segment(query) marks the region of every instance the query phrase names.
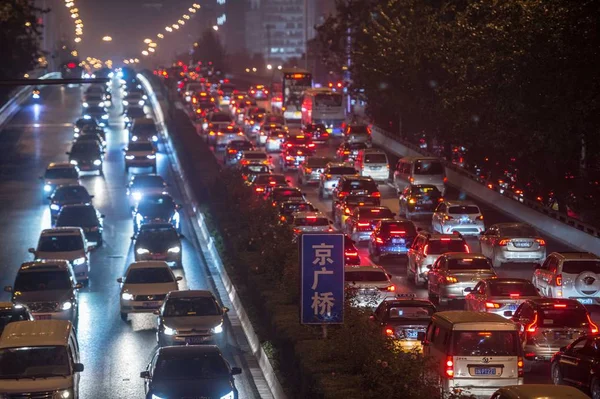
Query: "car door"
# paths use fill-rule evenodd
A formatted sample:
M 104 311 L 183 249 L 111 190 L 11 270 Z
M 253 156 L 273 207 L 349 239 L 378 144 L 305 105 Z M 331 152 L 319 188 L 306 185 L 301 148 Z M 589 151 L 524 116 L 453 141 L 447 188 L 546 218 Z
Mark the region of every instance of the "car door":
M 532 282 L 540 292 L 544 294 L 546 293 L 547 285 L 544 279 L 546 273 L 547 273 L 550 262 L 553 257 L 549 256 L 545 260 L 540 266 L 535 269 L 532 278 Z
M 445 262 L 445 257 L 441 256 L 436 261 L 432 266 L 431 270 L 428 274 L 428 283 L 431 287 L 430 292 L 437 294 L 439 294 L 439 288 L 441 279 L 443 278 Z
M 155 370 L 158 358 L 158 352 L 156 352 L 153 357 L 151 361 L 148 365 L 146 369 L 150 374 L 149 378 L 146 378 L 144 382 L 145 390 L 146 394 L 148 394 L 151 389 L 152 385 L 152 379 L 154 375 Z
M 583 358 L 586 357 L 586 347 L 589 353 L 591 349 L 590 345 L 592 340 L 587 337 L 582 337 L 575 341 L 560 355 L 559 366 L 564 380 L 571 383 L 578 385 L 582 384 L 586 380 L 585 376 L 578 376 L 582 368 Z M 586 373 L 589 375 L 589 368 Z

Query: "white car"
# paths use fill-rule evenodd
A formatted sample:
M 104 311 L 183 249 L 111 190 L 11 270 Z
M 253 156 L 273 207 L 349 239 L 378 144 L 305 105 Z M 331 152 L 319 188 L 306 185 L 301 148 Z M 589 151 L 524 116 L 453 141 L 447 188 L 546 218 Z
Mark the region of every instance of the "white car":
M 295 234 L 321 232 L 330 232 L 334 231 L 333 222 L 329 220 L 324 213 L 316 211 L 302 211 L 293 213 L 290 219 Z
M 127 186 L 127 195 L 136 203 L 140 201 L 145 195 L 156 194 L 160 194 L 164 195 L 168 194 L 168 185 L 160 175 L 154 174 L 141 174 L 132 176 Z
M 477 236 L 485 230 L 483 219 L 480 209 L 477 205 L 466 201 L 443 201 L 438 205 L 433 214 L 432 219 L 432 227 L 433 231 L 443 234 L 451 234 L 458 232 L 465 236 L 468 235 Z
M 157 169 L 156 160 L 156 149 L 153 143 L 148 141 L 138 141 L 136 142 L 130 142 L 127 148 L 123 149 L 125 161 L 125 170 L 128 171 L 130 167 L 136 167 L 141 168 L 148 167 L 152 168 L 153 173 L 156 173 Z
M 37 248 L 29 248 L 29 252 L 33 254 L 35 260 L 50 260 L 55 259 L 66 260 L 71 264 L 76 277 L 77 281 L 85 282 L 89 282 L 89 271 L 90 267 L 88 253 L 88 245 L 82 228 L 78 227 L 56 227 L 58 228 L 46 229 L 41 232 Z
M 78 185 L 80 184 L 78 167 L 68 162 L 59 162 L 55 163 L 50 163 L 46 169 L 45 174 L 39 178 L 43 181 L 43 198 L 47 198 L 58 186 L 65 185 L 72 185 L 70 184 Z
M 166 296 L 169 292 L 178 290 L 178 281 L 182 280 L 181 276 L 175 277 L 167 262 L 161 261 L 138 261 L 130 264 L 126 272 L 124 277 L 116 279 L 121 284 L 120 297 L 120 316 L 123 321 L 127 321 L 129 313 L 152 313 L 161 307 Z
M 516 278 L 489 278 L 480 281 L 473 289 L 467 288 L 468 293 L 465 298 L 465 310 L 492 313 L 505 317 L 509 317 L 507 312 L 515 313 L 516 309 L 524 302 L 530 299 L 536 299 L 541 297 L 536 288 L 530 281 Z
M 395 285 L 391 281 L 391 276 L 381 266 L 345 266 L 344 270 L 346 289 L 349 294 L 353 296 L 351 302 L 353 306 L 375 308 L 377 308 L 381 302 L 389 298 L 397 297 Z

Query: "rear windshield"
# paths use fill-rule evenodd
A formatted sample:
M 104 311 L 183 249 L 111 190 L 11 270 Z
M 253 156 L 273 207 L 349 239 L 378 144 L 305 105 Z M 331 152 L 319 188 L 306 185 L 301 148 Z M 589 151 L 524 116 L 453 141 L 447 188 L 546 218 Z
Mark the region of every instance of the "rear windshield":
M 521 296 L 539 296 L 538 292 L 534 285 L 530 282 L 526 281 L 522 282 L 505 282 L 497 281 L 489 284 L 491 296 L 512 296 L 516 295 Z
M 516 331 L 455 331 L 453 334 L 453 339 L 452 356 L 515 356 L 519 355 L 518 348 L 519 339 Z
M 449 270 L 470 270 L 491 269 L 491 264 L 487 259 L 477 258 L 460 258 L 458 259 L 447 259 L 447 265 Z
M 428 246 L 427 251 L 428 254 L 443 254 L 447 252 L 467 252 L 465 247 L 466 245 L 462 240 L 458 239 L 449 239 L 445 240 L 443 239 L 441 240 L 430 240 L 427 245 Z
M 385 208 L 378 208 L 374 209 L 370 208 L 363 209 L 359 209 L 359 218 L 376 219 L 385 219 L 394 217 L 393 213 L 389 209 Z
M 416 236 L 417 232 L 414 224 L 409 222 L 391 222 L 382 224 L 381 229 L 383 233 L 399 234 L 411 236 Z
M 79 235 L 65 235 L 49 236 L 43 235 L 45 236 L 41 236 L 38 245 L 38 251 L 43 252 L 68 252 L 73 251 L 80 250 L 84 249 L 84 245 L 82 237 Z
M 46 271 L 26 272 L 18 273 L 15 282 L 14 291 L 22 292 L 53 290 L 67 290 L 71 288 L 71 282 L 69 273 L 64 270 L 50 270 Z
M 314 157 L 310 157 L 306 159 L 305 165 L 312 168 L 322 168 L 326 167 L 327 163 L 331 161 L 329 158 Z
M 363 125 L 355 125 L 349 127 L 349 133 L 352 134 L 368 134 L 370 133 L 368 127 Z
M 285 203 L 282 205 L 282 209 L 286 212 L 307 211 L 314 211 L 315 208 L 309 203 L 305 202 L 297 203 L 291 202 L 289 203 Z
M 67 187 L 59 187 L 53 195 L 53 200 L 59 201 L 74 200 L 78 200 L 89 201 L 90 197 L 85 187 L 81 186 L 69 186 Z
M 249 150 L 253 148 L 253 144 L 247 141 L 236 140 L 229 143 L 229 147 L 234 149 L 243 150 Z
M 414 167 L 414 175 L 444 175 L 444 168 L 441 162 L 437 160 L 420 160 L 415 162 Z
M 66 206 L 61 209 L 56 222 L 56 225 L 60 227 L 69 226 L 89 227 L 93 227 L 98 224 L 98 220 L 96 210 L 91 206 Z
M 539 236 L 538 232 L 530 226 L 524 225 L 518 226 L 512 226 L 502 227 L 499 229 L 500 235 L 504 236 L 513 237 L 535 237 Z
M 389 308 L 389 318 L 392 319 L 430 319 L 436 309 L 432 306 L 395 306 Z
M 244 152 L 244 158 L 247 159 L 259 160 L 263 160 L 268 158 L 267 154 L 263 153 L 250 153 L 246 152 L 245 154 Z
M 230 122 L 231 120 L 230 116 L 226 114 L 213 114 L 211 118 L 211 121 L 214 122 Z
M 344 189 L 355 190 L 364 189 L 376 191 L 378 190 L 377 185 L 374 181 L 370 180 L 355 180 L 351 179 L 353 180 L 346 181 L 344 185 Z
M 433 195 L 441 195 L 440 191 L 435 186 L 431 185 L 415 185 L 411 187 L 414 194 Z
M 288 142 L 298 144 L 303 144 L 310 143 L 310 138 L 306 136 L 290 136 L 287 140 Z
M 278 190 L 274 192 L 273 191 L 273 195 L 274 199 L 278 200 L 279 199 L 283 199 L 289 197 L 302 197 L 303 195 L 301 191 L 297 189 L 289 188 L 291 189 Z
M 380 202 L 379 198 L 368 197 L 362 196 L 349 196 L 345 198 L 345 201 L 346 205 L 353 206 L 359 206 L 366 205 L 379 206 Z
M 336 175 L 357 174 L 356 170 L 352 167 L 334 167 L 329 169 L 329 174 Z
M 130 270 L 126 278 L 125 282 L 128 284 L 141 284 L 164 283 L 169 283 L 174 281 L 170 271 L 165 268 L 143 268 L 139 269 L 134 269 Z
M 52 169 L 48 169 L 45 174 L 46 179 L 78 179 L 78 171 L 74 168 L 54 168 Z
M 583 308 L 578 307 L 576 308 L 556 308 L 554 306 L 543 308 L 538 314 L 539 319 L 538 321 L 538 325 L 545 328 L 556 327 L 565 327 L 576 328 L 587 327 L 588 325 L 587 311 Z
M 260 184 L 267 184 L 270 182 L 275 182 L 279 184 L 287 184 L 285 175 L 264 175 L 260 174 L 262 175 L 257 175 L 253 182 L 253 183 Z
M 243 168 L 243 173 L 263 173 L 267 174 L 269 173 L 269 169 L 267 166 L 263 165 L 249 164 Z
M 596 274 L 600 274 L 600 260 L 587 260 L 589 261 L 581 260 L 567 260 L 563 262 L 562 271 L 564 273 L 575 274 L 579 274 L 585 272 L 591 272 Z
M 453 214 L 469 214 L 467 215 L 475 214 L 479 214 L 480 210 L 477 206 L 473 205 L 468 205 L 464 206 L 450 206 L 448 209 L 448 213 Z
M 164 181 L 161 176 L 155 175 L 136 175 L 132 183 L 132 188 L 141 188 L 160 187 L 164 187 Z
M 384 154 L 367 154 L 366 156 L 365 154 L 364 162 L 368 164 L 370 163 L 377 164 L 386 164 L 388 163 L 387 156 Z
M 345 282 L 387 282 L 388 280 L 387 276 L 386 276 L 385 272 L 378 270 L 373 271 L 345 271 Z
M 308 216 L 310 217 L 298 217 L 294 218 L 294 225 L 299 226 L 328 226 L 329 222 L 327 218 L 321 217 L 312 217 Z

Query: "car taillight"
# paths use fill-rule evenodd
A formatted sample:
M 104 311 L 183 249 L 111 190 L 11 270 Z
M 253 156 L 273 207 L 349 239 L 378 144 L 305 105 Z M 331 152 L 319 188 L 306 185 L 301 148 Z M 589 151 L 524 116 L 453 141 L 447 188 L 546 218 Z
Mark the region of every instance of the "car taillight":
M 344 212 L 346 215 L 350 215 L 351 213 L 351 211 L 347 206 L 344 211 Z
M 348 193 L 350 192 L 343 191 L 341 192 L 340 192 L 338 196 L 340 197 L 344 197 L 350 194 Z
M 558 286 L 562 286 L 562 276 L 563 275 L 559 274 L 555 277 L 555 284 L 558 288 Z
M 484 219 L 483 215 L 480 215 L 475 218 L 478 220 L 483 220 Z
M 380 198 L 381 197 L 381 193 L 378 191 L 373 193 L 372 192 L 371 196 L 376 198 Z
M 348 257 L 353 257 L 358 256 L 358 252 L 356 251 L 345 251 L 345 256 Z
M 508 239 L 502 239 L 498 241 L 498 245 L 501 246 L 507 246 L 507 244 L 512 240 Z
M 534 313 L 534 318 L 532 322 L 528 326 L 527 324 L 526 331 L 532 333 L 533 333 L 536 331 L 537 327 L 538 316 L 536 311 L 535 315 Z
M 537 238 L 539 239 L 534 240 L 540 245 L 538 246 L 545 246 L 546 244 L 545 240 L 543 239 Z
M 423 253 L 426 257 L 428 254 L 428 245 L 427 243 L 424 247 L 423 252 Z
M 264 192 L 264 188 L 260 187 L 256 187 L 255 191 L 258 192 Z
M 442 198 L 441 196 L 438 200 L 438 202 L 443 202 L 444 200 L 443 196 Z
M 314 148 L 315 146 L 315 144 L 311 143 L 309 144 L 308 145 L 309 148 Z
M 411 204 L 415 204 L 417 203 L 417 199 L 415 198 L 409 198 L 408 203 Z
M 393 284 L 387 287 L 387 291 L 391 292 L 395 292 L 396 290 L 395 284 L 394 286 Z
M 446 220 L 450 220 L 454 219 L 452 216 L 448 215 L 444 215 L 444 219 Z
M 385 334 L 388 336 L 393 336 L 395 333 L 394 329 L 389 327 L 385 329 Z
M 453 356 L 447 356 L 447 359 L 445 365 L 445 376 L 450 379 L 454 377 L 454 367 Z
M 523 377 L 524 373 L 524 361 L 522 357 L 518 357 L 517 368 L 518 366 L 518 377 Z
M 520 296 L 520 294 L 518 293 L 512 293 L 508 295 L 512 298 L 519 298 Z
M 457 283 L 458 281 L 459 280 L 455 277 L 451 276 L 446 276 L 446 282 L 449 283 Z
M 305 168 L 305 173 L 312 173 L 312 169 L 310 168 Z
M 414 183 L 414 178 L 412 177 L 410 177 L 409 180 L 410 183 Z
M 290 155 L 286 156 L 286 160 L 290 161 L 294 161 L 292 160 L 296 159 L 292 156 L 288 156 Z
M 235 154 L 237 151 L 234 149 L 229 149 L 228 152 L 230 154 Z
M 287 147 L 292 147 L 293 145 L 294 144 L 288 143 L 287 142 Z
M 500 308 L 500 304 L 491 302 L 486 302 L 485 305 L 486 309 L 496 309 Z
M 464 247 L 466 253 L 470 253 L 470 249 L 468 245 L 467 245 L 465 242 Z
M 379 244 L 384 244 L 384 242 L 382 238 L 378 237 L 376 237 L 375 241 Z
M 448 179 L 449 178 L 445 177 L 443 179 L 443 183 L 447 183 Z
M 588 312 L 587 317 L 590 326 L 590 330 L 591 334 L 597 334 L 599 330 L 598 331 L 598 326 L 594 323 L 592 321 Z
M 359 222 L 356 224 L 360 227 L 366 227 L 370 226 L 370 223 L 366 222 Z

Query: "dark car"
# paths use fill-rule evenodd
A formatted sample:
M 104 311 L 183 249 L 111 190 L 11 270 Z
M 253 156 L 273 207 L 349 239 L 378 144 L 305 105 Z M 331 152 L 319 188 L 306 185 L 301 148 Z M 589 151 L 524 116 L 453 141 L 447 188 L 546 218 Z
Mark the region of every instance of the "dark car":
M 77 135 L 79 136 L 75 138 L 74 143 L 93 142 L 100 146 L 103 151 L 106 149 L 106 142 L 102 136 L 96 131 L 91 131 L 85 130 Z
M 289 217 L 295 212 L 317 211 L 317 209 L 309 202 L 302 198 L 297 198 L 293 199 L 288 199 L 278 202 L 277 205 L 279 213 L 280 220 L 283 222 L 287 222 Z
M 134 234 L 138 234 L 142 225 L 149 223 L 171 223 L 175 229 L 180 233 L 180 217 L 179 212 L 180 206 L 176 204 L 172 197 L 167 194 L 150 194 L 142 197 L 136 205 L 132 207 L 133 223 Z
M 19 321 L 30 321 L 35 320 L 26 306 L 20 305 L 16 305 L 10 302 L 0 302 L 0 336 L 4 329 L 8 324 Z
M 262 174 L 267 174 L 267 175 L 271 173 L 269 166 L 265 165 L 261 163 L 260 164 L 256 163 L 251 163 L 241 167 L 240 170 L 243 180 L 248 181 L 253 179 L 253 177 Z
M 333 202 L 341 201 L 345 197 L 349 195 L 368 196 L 375 198 L 381 198 L 381 194 L 375 181 L 370 177 L 357 176 L 349 175 L 345 175 L 340 178 L 337 183 L 332 192 Z
M 299 185 L 305 185 L 311 183 L 319 183 L 321 178 L 321 173 L 325 173 L 324 172 L 327 166 L 331 160 L 329 157 L 309 156 L 301 165 L 298 170 L 298 175 L 297 180 Z
M 225 148 L 224 163 L 227 165 L 232 165 L 238 162 L 241 157 L 243 151 L 250 151 L 255 149 L 254 145 L 250 142 L 246 140 L 231 140 Z
M 103 175 L 103 164 L 104 152 L 100 144 L 94 141 L 85 141 L 79 142 L 77 141 L 72 145 L 71 149 L 67 154 L 69 157 L 69 162 L 78 167 L 80 171 L 98 171 L 99 175 Z
M 413 222 L 409 221 L 403 221 L 391 219 L 385 219 L 379 221 L 376 225 L 369 242 L 369 256 L 377 263 L 382 257 L 392 255 L 406 255 L 411 247 L 412 243 L 417 235 L 417 229 Z
M 267 201 L 272 203 L 273 207 L 277 207 L 280 202 L 293 199 L 304 200 L 304 194 L 299 188 L 293 187 L 285 187 L 276 187 L 271 190 L 267 198 Z
M 85 236 L 88 241 L 95 242 L 98 247 L 103 246 L 103 219 L 105 216 L 97 211 L 93 205 L 89 204 L 75 204 L 73 205 L 64 205 L 61 209 L 56 219 L 55 227 L 80 227 L 83 229 Z
M 309 135 L 314 142 L 328 142 L 330 135 L 325 125 L 323 124 L 307 124 L 303 129 L 304 134 Z
M 152 359 L 146 368 L 140 375 L 144 380 L 146 398 L 217 398 L 238 399 L 238 394 L 233 376 L 242 373 L 241 369 L 236 367 L 231 368 L 216 345 L 194 345 L 192 346 L 170 346 L 157 349 Z
M 358 250 L 355 245 L 355 241 L 350 238 L 347 234 L 344 234 L 344 237 L 345 265 L 360 265 L 361 262 Z
M 90 116 L 86 117 L 83 117 L 76 120 L 73 126 L 74 130 L 74 133 L 78 133 L 82 130 L 84 126 L 89 126 L 94 128 L 99 127 L 100 127 L 96 119 Z
M 436 312 L 435 306 L 428 300 L 412 298 L 415 294 L 405 294 L 405 299 L 389 299 L 382 302 L 377 308 L 370 319 L 380 326 L 383 334 L 398 340 L 402 348 L 409 350 L 420 347 L 420 342 L 417 338 L 419 332 L 424 332 L 431 320 L 432 315 Z
M 247 182 L 259 196 L 264 196 L 269 187 L 287 186 L 288 182 L 285 175 L 281 174 L 260 174 L 252 176 L 252 179 Z
M 415 215 L 432 214 L 437 206 L 443 199 L 442 194 L 435 185 L 420 184 L 418 185 L 408 185 L 399 195 L 399 214 L 404 216 L 410 220 Z
M 569 345 L 561 348 L 552 358 L 551 374 L 553 384 L 558 385 L 568 384 L 576 386 L 583 389 L 591 394 L 593 399 L 600 397 L 600 379 L 597 377 L 600 372 L 600 336 L 596 335 L 589 335 L 577 339 Z
M 178 267 L 182 267 L 182 247 L 180 237 L 173 225 L 168 223 L 151 223 L 140 226 L 136 239 L 134 247 L 134 253 L 135 261 L 152 260 L 159 260 L 173 263 Z
M 84 116 L 88 116 L 95 119 L 97 121 L 98 125 L 104 127 L 108 125 L 109 115 L 107 109 L 103 106 L 90 106 L 86 108 L 85 107 L 83 112 Z
M 106 140 L 106 132 L 103 127 L 94 125 L 83 125 L 81 128 L 74 132 L 74 136 L 73 134 L 74 140 L 78 138 L 82 135 L 90 134 L 94 134 L 99 135 L 104 143 Z
M 315 145 L 309 135 L 299 134 L 292 135 L 288 135 L 283 144 L 285 149 L 298 149 L 303 150 L 306 155 L 312 155 L 315 151 Z
M 125 114 L 124 113 L 125 128 L 128 128 L 132 124 L 134 119 L 139 118 L 145 118 L 146 114 L 143 108 L 127 108 Z
M 89 194 L 89 193 L 85 187 L 81 185 L 66 185 L 58 186 L 49 198 L 50 202 L 50 209 L 51 217 L 54 221 L 64 205 L 83 204 L 87 204 L 91 203 L 93 196 Z
M 360 206 L 355 208 L 351 215 L 346 219 L 346 223 L 342 227 L 346 233 L 350 235 L 352 239 L 356 241 L 369 240 L 372 232 L 379 221 L 383 219 L 394 219 L 395 214 L 391 212 L 389 208 L 382 206 Z

